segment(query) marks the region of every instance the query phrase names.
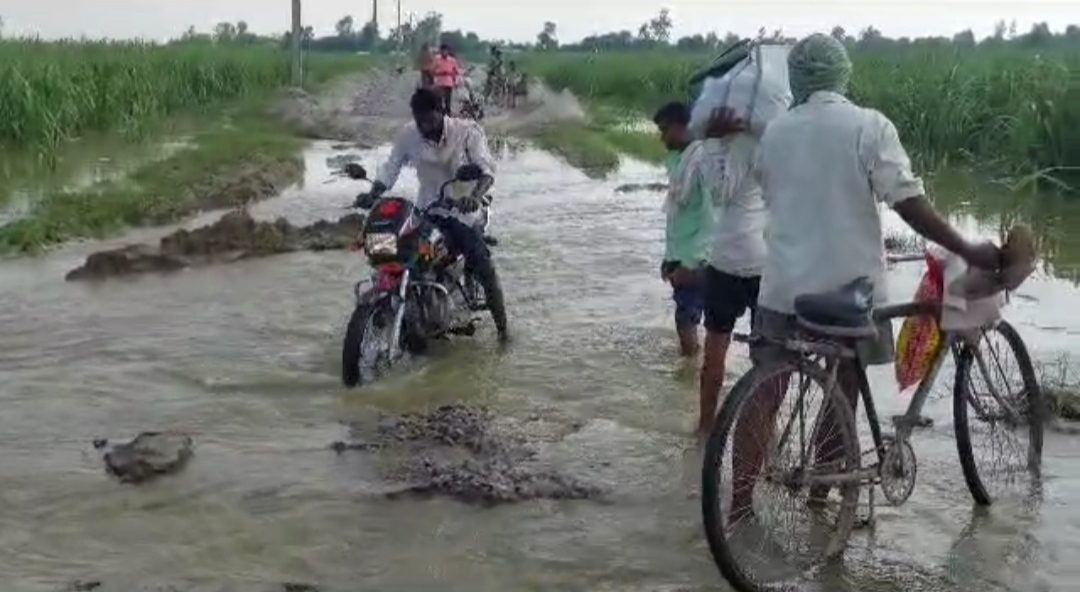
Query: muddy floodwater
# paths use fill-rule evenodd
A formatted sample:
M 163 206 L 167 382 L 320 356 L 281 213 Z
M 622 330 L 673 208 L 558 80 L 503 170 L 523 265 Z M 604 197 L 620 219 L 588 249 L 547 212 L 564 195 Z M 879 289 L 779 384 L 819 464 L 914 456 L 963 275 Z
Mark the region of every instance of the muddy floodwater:
M 94 285 L 63 280 L 92 251 L 129 242 L 154 241 L 171 229 L 139 231 L 119 240 L 68 246 L 45 257 L 0 263 L 0 509 L 0 578 L 4 592 L 55 590 L 74 580 L 104 582 L 98 590 L 275 590 L 290 581 L 318 586 L 320 590 L 661 591 L 726 590 L 706 548 L 700 525 L 699 458 L 688 435 L 694 422 L 696 377 L 693 366 L 676 361 L 669 290 L 658 279 L 662 232 L 661 193 L 614 191 L 619 184 L 656 182 L 660 169 L 629 161 L 608 181 L 593 181 L 544 152 L 503 149 L 492 231 L 501 241 L 495 256 L 503 277 L 515 342 L 502 352 L 490 327 L 437 348 L 430 358 L 404 364 L 380 385 L 349 392 L 338 387 L 339 341 L 352 304 L 351 284 L 367 272 L 361 256 L 348 251 L 302 252 L 163 275 L 146 275 Z M 938 395 L 927 410 L 935 426 L 916 435 L 920 480 L 910 501 L 900 508 L 879 507 L 877 531 L 854 534 L 842 577 L 828 583 L 828 590 L 1024 591 L 1074 590 L 1080 573 L 1080 439 L 1048 432 L 1042 498 L 974 512 L 956 457 L 947 377 L 942 377 Z M 541 455 L 561 471 L 607 492 L 601 500 L 534 500 L 482 508 L 442 497 L 389 499 L 372 455 L 327 448 L 375 410 L 405 412 L 452 402 L 485 405 L 496 415 L 530 420 L 542 435 Z M 1040 361 L 1080 350 L 1077 285 L 1052 273 L 1071 265 L 1065 248 L 1021 289 L 1006 312 Z M 127 439 L 144 430 L 182 430 L 195 440 L 194 456 L 182 472 L 136 487 L 110 481 L 91 442 L 96 438 Z M 252 208 L 260 220 L 285 216 L 299 225 L 338 217 L 361 186 L 347 181 L 324 186 L 329 143 L 308 150 L 304 185 Z M 891 379 L 891 367 L 873 371 L 880 414 L 886 417 L 906 405 Z M 891 271 L 892 292 L 897 300 L 911 295 L 922 270 L 911 264 Z M 995 212 L 957 213 L 969 230 L 996 231 Z M 730 381 L 747 367 L 745 348 L 736 346 Z M 360 153 L 368 166 L 387 155 L 384 148 Z M 406 172 L 400 189 L 415 191 L 415 177 Z M 186 225 L 196 227 L 217 217 L 209 214 Z

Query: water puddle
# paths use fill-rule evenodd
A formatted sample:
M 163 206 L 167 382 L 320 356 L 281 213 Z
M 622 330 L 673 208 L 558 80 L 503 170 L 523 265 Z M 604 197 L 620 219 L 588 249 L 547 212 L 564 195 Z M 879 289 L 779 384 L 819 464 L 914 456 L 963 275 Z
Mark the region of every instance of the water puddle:
M 498 350 L 491 328 L 455 341 L 370 389 L 344 392 L 338 386 L 339 347 L 354 282 L 367 273 L 363 257 L 349 251 L 301 252 L 94 285 L 63 280 L 92 251 L 132 242 L 152 242 L 176 228 L 137 231 L 121 239 L 67 246 L 44 258 L 15 260 L 0 266 L 1 373 L 0 455 L 0 570 L 12 591 L 45 589 L 73 579 L 252 583 L 317 582 L 326 589 L 552 590 L 711 590 L 722 584 L 701 536 L 698 456 L 687 437 L 696 411 L 695 372 L 675 360 L 669 289 L 655 276 L 662 249 L 662 192 L 616 192 L 617 186 L 661 181 L 661 169 L 630 160 L 607 181 L 594 181 L 544 152 L 506 147 L 499 167 L 492 232 L 502 241 L 495 251 L 517 340 L 507 351 Z M 1079 572 L 1072 559 L 1080 555 L 1080 470 L 1075 461 L 1075 440 L 1048 433 L 1046 445 L 1046 489 L 1036 509 L 996 506 L 989 517 L 973 512 L 956 458 L 945 379 L 927 413 L 936 423 L 913 442 L 920 461 L 920 482 L 907 506 L 883 511 L 876 534 L 856 536 L 837 589 L 967 591 L 1070 590 Z M 386 484 L 369 456 L 329 451 L 329 443 L 347 438 L 351 426 L 381 410 L 399 414 L 451 403 L 486 406 L 497 416 L 529 420 L 547 438 L 543 456 L 560 470 L 608 490 L 605 501 L 540 499 L 482 509 L 439 497 L 385 499 Z M 1080 350 L 1077 285 L 1054 274 L 1075 260 L 1061 246 L 1005 312 L 1040 360 Z M 195 438 L 195 455 L 183 472 L 136 488 L 108 480 L 89 443 L 95 438 L 124 439 L 150 429 L 180 429 Z M 346 181 L 326 185 L 327 159 L 347 152 L 319 142 L 306 152 L 304 182 L 250 209 L 259 221 L 284 217 L 294 224 L 340 219 L 364 184 Z M 872 373 L 882 416 L 900 412 L 908 400 L 895 394 L 890 367 Z M 910 297 L 922 273 L 917 265 L 897 266 L 889 275 L 894 299 Z M 950 208 L 966 228 L 996 233 L 997 218 Z M 355 153 L 369 169 L 388 155 L 386 147 Z M 734 348 L 733 377 L 747 368 L 745 348 Z M 407 172 L 397 190 L 414 194 L 417 180 Z M 220 211 L 186 222 L 189 229 L 215 221 Z M 1055 229 L 1080 225 L 1076 218 L 1055 221 Z
M 192 146 L 190 137 L 179 137 L 157 142 L 143 142 L 132 145 L 99 145 L 77 142 L 61 157 L 57 170 L 49 171 L 38 165 L 15 162 L 0 184 L 0 220 L 0 224 L 6 224 L 27 214 L 36 202 L 44 195 L 57 192 L 86 190 L 102 184 L 122 179 L 137 168 L 148 163 L 164 159 Z

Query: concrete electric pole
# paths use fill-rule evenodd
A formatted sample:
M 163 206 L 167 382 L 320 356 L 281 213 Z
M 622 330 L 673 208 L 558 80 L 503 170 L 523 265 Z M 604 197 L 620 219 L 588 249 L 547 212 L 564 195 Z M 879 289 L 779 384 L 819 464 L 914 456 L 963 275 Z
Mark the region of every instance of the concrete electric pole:
M 292 0 L 291 48 L 292 60 L 292 84 L 296 87 L 302 87 L 303 81 L 301 50 L 302 24 L 301 11 L 301 0 Z

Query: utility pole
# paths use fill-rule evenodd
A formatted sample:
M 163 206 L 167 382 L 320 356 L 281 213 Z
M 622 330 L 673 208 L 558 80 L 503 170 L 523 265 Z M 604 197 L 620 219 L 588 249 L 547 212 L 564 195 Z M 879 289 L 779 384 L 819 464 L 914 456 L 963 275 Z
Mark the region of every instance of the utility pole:
M 397 0 L 396 5 L 397 34 L 398 40 L 397 38 L 398 51 L 401 52 L 403 51 L 403 32 L 401 26 L 401 0 Z
M 372 17 L 371 21 L 373 25 L 376 30 L 378 29 L 378 21 L 377 4 L 377 0 L 372 0 Z
M 303 82 L 301 51 L 302 22 L 301 15 L 301 0 L 292 0 L 291 52 L 292 54 L 292 83 L 294 87 L 301 87 Z

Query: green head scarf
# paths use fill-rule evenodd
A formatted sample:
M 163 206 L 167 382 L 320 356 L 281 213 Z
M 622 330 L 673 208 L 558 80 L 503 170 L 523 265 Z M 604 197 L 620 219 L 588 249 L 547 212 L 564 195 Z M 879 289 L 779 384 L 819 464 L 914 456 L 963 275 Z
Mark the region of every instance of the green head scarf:
M 788 57 L 789 81 L 795 105 L 805 102 L 811 94 L 817 91 L 829 91 L 842 94 L 846 93 L 852 70 L 852 65 L 846 49 L 841 42 L 829 35 L 817 33 L 804 38 L 793 47 Z

